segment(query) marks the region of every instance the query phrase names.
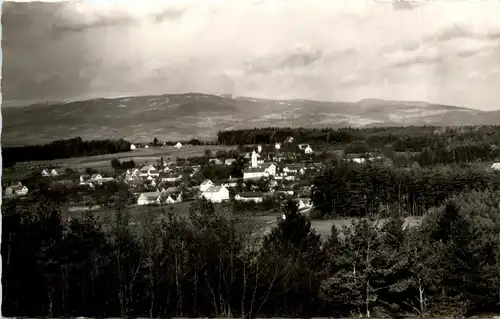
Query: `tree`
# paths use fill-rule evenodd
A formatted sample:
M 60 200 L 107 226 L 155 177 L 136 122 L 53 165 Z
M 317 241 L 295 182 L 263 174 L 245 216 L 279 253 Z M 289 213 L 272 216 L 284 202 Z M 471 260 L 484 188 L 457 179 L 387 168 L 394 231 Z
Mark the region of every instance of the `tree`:
M 156 145 L 154 146 L 158 145 L 158 141 L 159 142 L 156 136 L 153 141 L 153 145 Z
M 111 165 L 112 167 L 115 171 L 121 169 L 122 167 L 121 162 L 116 158 L 115 158 L 111 160 Z

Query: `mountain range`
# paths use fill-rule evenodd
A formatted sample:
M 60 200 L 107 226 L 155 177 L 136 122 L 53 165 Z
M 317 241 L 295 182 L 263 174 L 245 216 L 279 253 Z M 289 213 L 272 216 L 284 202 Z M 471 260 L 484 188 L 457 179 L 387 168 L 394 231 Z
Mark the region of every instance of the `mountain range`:
M 484 111 L 469 108 L 415 101 L 394 101 L 375 99 L 366 99 L 356 102 L 330 102 L 306 100 L 271 100 L 220 94 L 214 95 L 195 93 L 150 96 L 141 96 L 110 98 L 101 98 L 65 103 L 40 103 L 22 107 L 3 107 L 2 112 L 3 120 L 2 145 L 10 146 L 42 143 L 64 138 L 79 136 L 85 139 L 123 138 L 134 142 L 150 142 L 155 136 L 160 140 L 185 140 L 194 137 L 201 139 L 213 139 L 219 130 L 274 126 L 309 127 L 357 127 L 427 125 L 491 125 L 500 123 L 500 110 Z

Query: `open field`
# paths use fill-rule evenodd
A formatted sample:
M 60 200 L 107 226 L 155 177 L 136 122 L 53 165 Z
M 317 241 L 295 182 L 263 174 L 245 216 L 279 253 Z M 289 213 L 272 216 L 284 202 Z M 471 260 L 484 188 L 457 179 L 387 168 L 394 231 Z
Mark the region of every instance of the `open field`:
M 184 217 L 188 217 L 189 207 L 193 202 L 184 202 L 180 203 L 151 208 L 143 206 L 131 206 L 129 208 L 133 222 L 140 222 L 141 218 L 148 209 L 152 209 L 158 220 L 163 215 L 163 211 L 171 209 L 178 215 Z M 332 226 L 335 225 L 336 229 L 341 229 L 345 226 L 351 226 L 353 219 L 343 218 L 344 219 L 326 220 L 315 220 L 311 221 L 311 225 L 324 241 L 330 236 Z M 252 217 L 249 216 L 249 220 L 261 226 L 263 234 L 268 234 L 278 223 L 278 218 L 282 213 L 268 213 L 270 214 Z M 405 219 L 404 227 L 414 227 L 419 225 L 423 217 L 409 217 Z M 63 218 L 67 219 L 68 217 L 77 218 L 82 214 L 79 212 L 68 212 L 67 208 L 63 210 Z M 113 213 L 113 209 L 99 209 L 93 212 L 98 216 L 102 216 Z M 215 205 L 215 209 L 221 209 L 221 205 Z M 383 219 L 379 221 L 382 223 L 386 220 Z
M 172 161 L 179 157 L 184 158 L 203 155 L 205 150 L 208 149 L 214 152 L 221 150 L 230 150 L 236 148 L 232 146 L 202 145 L 204 146 L 184 146 L 179 149 L 172 147 L 165 147 L 149 148 L 147 149 L 143 148 L 128 152 L 84 157 L 80 157 L 43 161 L 39 161 L 16 163 L 15 168 L 28 167 L 43 167 L 58 166 L 65 167 L 77 170 L 87 168 L 87 167 L 99 169 L 105 167 L 109 168 L 111 159 L 117 158 L 121 161 L 126 161 L 133 160 L 138 164 L 142 164 L 146 162 L 153 162 L 164 156 L 165 160 L 170 157 Z

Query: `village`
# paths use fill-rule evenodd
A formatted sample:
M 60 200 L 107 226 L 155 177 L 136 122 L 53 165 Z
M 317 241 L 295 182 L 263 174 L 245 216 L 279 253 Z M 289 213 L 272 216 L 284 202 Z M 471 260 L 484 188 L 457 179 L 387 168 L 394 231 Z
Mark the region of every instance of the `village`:
M 207 149 L 203 157 L 204 163 L 200 164 L 200 158 L 176 158 L 175 162 L 169 158 L 165 161 L 162 156 L 155 161 L 119 170 L 94 170 L 87 168 L 85 172 L 68 174 L 68 170 L 56 167 L 39 169 L 39 177 L 43 180 L 53 180 L 57 187 L 76 187 L 86 189 L 89 193 L 107 183 L 117 183 L 127 188 L 133 199 L 130 206 L 161 206 L 187 202 L 203 198 L 214 203 L 239 203 L 254 210 L 259 207 L 265 210 L 275 206 L 265 204 L 282 202 L 286 199 L 291 199 L 296 202 L 301 213 L 307 214 L 312 210 L 311 193 L 314 178 L 321 172 L 329 158 L 322 156 L 308 144 L 294 144 L 291 137 L 282 142 L 271 145 L 253 145 L 246 148 L 247 152 L 234 152 L 213 154 Z M 3 194 L 5 199 L 24 198 L 34 191 L 19 181 L 12 181 Z M 381 160 L 381 156 L 369 154 L 347 154 L 344 160 L 360 164 L 369 161 Z M 82 196 L 79 202 L 72 202 L 73 210 L 98 209 L 103 203 L 88 202 L 88 196 Z M 131 152 L 146 148 L 153 147 L 151 144 L 131 144 Z M 169 147 L 176 149 L 187 148 L 191 146 L 178 143 Z

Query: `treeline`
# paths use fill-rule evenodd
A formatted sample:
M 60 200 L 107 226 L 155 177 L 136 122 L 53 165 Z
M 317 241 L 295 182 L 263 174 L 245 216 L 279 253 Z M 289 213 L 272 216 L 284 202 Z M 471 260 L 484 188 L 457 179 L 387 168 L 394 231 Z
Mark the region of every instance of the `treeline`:
M 450 200 L 447 204 L 430 210 L 419 228 L 403 228 L 403 221 L 395 217 L 383 223 L 371 220 L 357 221 L 350 228 L 334 229 L 327 241 L 323 242 L 305 217 L 297 213 L 297 207 L 288 202 L 284 209 L 286 216 L 261 242 L 255 235 L 258 226 L 227 211 L 216 211 L 210 203 L 203 201 L 191 207 L 188 221 L 168 210 L 161 219 L 151 213 L 144 214 L 141 220 L 132 222 L 127 211 L 118 207 L 115 215 L 101 222 L 88 213 L 85 218 L 62 222 L 57 204 L 43 199 L 36 207 L 13 203 L 3 208 L 2 255 L 2 312 L 3 316 L 54 317 L 70 316 L 113 317 L 233 316 L 238 317 L 313 317 L 445 315 L 458 316 L 500 311 L 500 244 L 498 240 L 500 208 L 499 192 L 465 192 Z
M 347 128 L 335 129 L 327 128 L 321 129 L 299 128 L 260 128 L 229 131 L 221 131 L 217 134 L 219 145 L 271 144 L 285 142 L 289 137 L 293 137 L 293 144 L 305 143 L 315 145 L 334 145 L 348 153 L 362 153 L 378 151 L 394 157 L 394 152 L 402 152 L 413 153 L 410 160 L 418 162 L 421 166 L 429 166 L 439 164 L 451 164 L 498 160 L 500 159 L 500 126 L 469 126 L 453 127 L 412 126 L 408 127 L 355 128 Z
M 18 162 L 37 161 L 52 160 L 56 159 L 78 157 L 111 154 L 130 151 L 130 143 L 124 139 L 114 140 L 96 140 L 84 141 L 79 137 L 75 138 L 55 141 L 46 144 L 17 147 L 7 147 L 2 149 L 3 167 L 9 167 Z
M 281 128 L 275 127 L 219 131 L 217 137 L 219 144 L 225 145 L 282 143 L 289 137 L 294 137 L 294 143 L 325 144 L 348 144 L 356 142 L 364 142 L 372 148 L 382 148 L 390 145 L 393 150 L 400 152 L 406 151 L 419 152 L 429 145 L 444 142 L 450 144 L 468 142 L 486 143 L 499 145 L 500 141 L 500 126 L 471 126 L 449 127 L 421 126 L 410 126 L 406 127 L 349 128 L 334 129 L 330 128 L 319 129 L 305 128 Z
M 341 164 L 337 166 L 328 168 L 314 180 L 311 198 L 315 207 L 314 218 L 333 217 L 364 217 L 378 214 L 383 216 L 395 211 L 404 216 L 421 216 L 431 207 L 441 205 L 450 196 L 468 190 L 500 190 L 500 172 L 468 167 L 452 166 L 421 168 L 417 166 L 410 169 L 384 165 L 363 165 Z

